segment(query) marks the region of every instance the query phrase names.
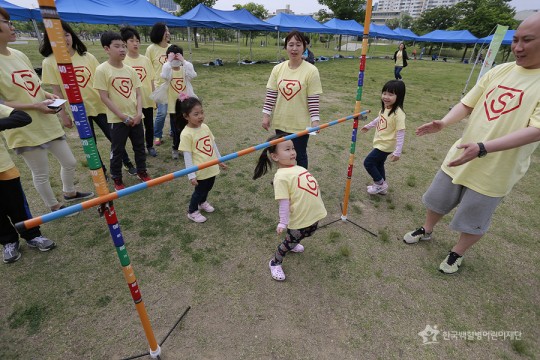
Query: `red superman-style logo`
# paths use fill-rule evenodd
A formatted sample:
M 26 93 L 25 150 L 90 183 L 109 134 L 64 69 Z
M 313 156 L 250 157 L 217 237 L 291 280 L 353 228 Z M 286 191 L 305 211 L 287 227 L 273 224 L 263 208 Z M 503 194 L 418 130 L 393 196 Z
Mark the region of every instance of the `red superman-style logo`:
M 164 54 L 162 55 L 158 58 L 158 61 L 161 62 L 159 63 L 163 65 L 167 60 L 167 55 Z
M 138 76 L 140 81 L 142 82 L 146 79 L 147 75 L 147 72 L 145 68 L 141 66 L 133 66 L 133 68 L 136 72 Z
M 278 88 L 283 97 L 288 101 L 292 99 L 302 88 L 301 83 L 297 80 L 292 80 L 282 79 L 278 84 Z
M 176 93 L 179 93 L 184 91 L 186 87 L 184 82 L 184 78 L 172 78 L 170 85 Z
M 487 93 L 484 103 L 484 107 L 486 115 L 489 121 L 497 120 L 499 118 L 503 115 L 513 111 L 517 109 L 521 106 L 522 100 L 524 94 L 523 90 L 515 89 L 500 85 Z
M 112 85 L 115 90 L 120 94 L 127 99 L 128 98 L 130 98 L 132 92 L 133 86 L 132 82 L 130 78 L 121 77 L 117 77 L 112 80 Z
M 319 188 L 317 183 L 314 177 L 307 171 L 306 171 L 298 175 L 298 188 L 308 192 L 309 193 L 315 196 L 318 196 L 319 192 Z
M 196 145 L 196 149 L 197 149 L 201 152 L 206 155 L 211 156 L 213 155 L 213 148 L 211 139 L 209 135 L 206 136 L 201 138 L 197 141 Z
M 386 129 L 387 129 L 388 125 L 386 118 L 385 118 L 381 115 L 377 124 L 377 131 L 382 131 Z
M 85 66 L 76 66 L 78 67 L 74 67 L 74 69 L 76 80 L 80 88 L 85 88 L 89 82 L 91 78 L 91 73 L 89 69 Z
M 12 80 L 13 84 L 22 88 L 29 93 L 32 97 L 36 97 L 37 93 L 40 89 L 40 85 L 39 80 L 32 71 L 28 70 L 20 70 L 12 73 Z

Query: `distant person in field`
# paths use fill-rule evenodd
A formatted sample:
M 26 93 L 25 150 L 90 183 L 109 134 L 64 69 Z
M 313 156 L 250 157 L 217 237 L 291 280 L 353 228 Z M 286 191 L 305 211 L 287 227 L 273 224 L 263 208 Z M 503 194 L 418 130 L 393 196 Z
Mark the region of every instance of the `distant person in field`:
M 183 152 L 186 168 L 201 164 L 221 157 L 213 135 L 208 126 L 204 124 L 205 116 L 202 104 L 196 97 L 191 97 L 185 93 L 181 93 L 178 98 L 176 104 L 176 111 L 172 116 L 178 124 L 178 127 L 184 126 L 181 136 L 180 144 L 178 150 Z M 191 184 L 195 187 L 190 202 L 187 215 L 188 219 L 198 223 L 206 222 L 207 218 L 201 214 L 201 210 L 207 213 L 211 213 L 216 210 L 208 201 L 208 195 L 215 182 L 216 176 L 220 173 L 220 169 L 227 169 L 227 165 L 223 163 L 219 163 L 187 175 Z
M 164 81 L 157 75 L 161 74 L 163 64 L 167 61 L 166 52 L 170 42 L 170 33 L 166 24 L 162 22 L 158 22 L 153 25 L 150 34 L 151 45 L 147 47 L 145 55 L 152 63 L 156 77 L 156 81 L 155 86 L 157 87 L 161 85 Z M 167 104 L 157 104 L 157 112 L 154 124 L 154 145 L 159 146 L 163 143 L 163 131 L 166 115 L 167 117 Z
M 310 49 L 310 41 L 309 37 L 306 37 L 307 45 L 305 50 L 302 56 L 303 59 L 308 62 L 312 64 L 315 64 L 315 58 L 314 54 Z
M 56 115 L 57 109 L 52 109 L 48 107 L 58 96 L 45 91 L 38 76 L 35 72 L 28 57 L 19 51 L 8 47 L 8 43 L 16 40 L 15 28 L 6 10 L 0 7 L 0 97 L 6 106 L 27 112 L 31 117 L 33 121 L 27 126 L 5 130 L 3 134 L 9 148 L 22 157 L 32 173 L 34 186 L 45 204 L 51 211 L 55 211 L 65 206 L 57 200 L 56 196 L 51 186 L 49 166 L 49 152 L 57 159 L 60 165 L 60 176 L 63 193 L 63 200 L 67 202 L 92 197 L 94 192 L 77 192 L 75 185 L 75 174 L 77 166 L 77 162 L 66 139 L 66 135 Z
M 401 72 L 403 68 L 408 66 L 407 60 L 409 60 L 406 49 L 404 43 L 400 43 L 398 49 L 394 54 L 392 59 L 393 59 L 395 63 L 394 74 L 396 80 L 402 80 Z
M 439 270 L 446 274 L 455 274 L 462 264 L 464 253 L 484 236 L 490 225 L 493 213 L 504 197 L 510 193 L 513 187 L 527 172 L 532 155 L 540 142 L 540 12 L 525 19 L 516 30 L 511 47 L 516 61 L 499 65 L 486 73 L 475 86 L 444 118 L 420 126 L 416 131 L 418 136 L 435 133 L 468 117 L 468 124 L 462 135 L 451 148 L 423 199 L 427 212 L 424 225 L 404 235 L 404 242 L 408 244 L 431 240 L 435 225 L 453 209 L 458 207 L 450 225 L 451 229 L 459 232 L 458 241 L 440 265 Z
M 306 169 L 298 165 L 296 161 L 296 153 L 293 142 L 289 139 L 281 142 L 264 149 L 261 154 L 254 172 L 253 179 L 257 179 L 267 173 L 274 163 L 278 167 L 274 176 L 273 183 L 275 198 L 279 203 L 279 222 L 276 229 L 277 234 L 284 234 L 283 242 L 278 247 L 273 257 L 269 263 L 272 278 L 278 281 L 286 280 L 282 267 L 283 259 L 288 252 L 299 253 L 304 252 L 304 246 L 300 244 L 303 239 L 310 236 L 317 230 L 319 221 L 326 217 L 327 213 L 322 198 L 318 182 Z M 271 136 L 267 141 L 278 139 L 283 135 Z
M 405 135 L 405 120 L 406 116 L 403 110 L 406 89 L 403 81 L 393 80 L 386 83 L 382 88 L 381 101 L 381 109 L 377 117 L 361 129 L 361 133 L 365 133 L 375 126 L 376 130 L 373 141 L 373 149 L 366 157 L 364 161 L 364 167 L 373 180 L 373 184 L 367 187 L 367 192 L 372 195 L 377 194 L 386 195 L 388 190 L 388 184 L 386 180 L 385 165 L 386 160 L 390 155 L 392 163 L 400 159 Z
M 21 255 L 20 249 L 19 236 L 25 239 L 28 246 L 32 248 L 36 248 L 41 251 L 47 251 L 53 249 L 56 245 L 53 241 L 43 236 L 40 231 L 39 226 L 23 231 L 19 234 L 16 230 L 13 224 L 27 220 L 32 218 L 20 180 L 20 174 L 17 168 L 11 159 L 7 150 L 4 146 L 3 141 L 0 141 L 0 196 L 2 200 L 0 203 L 0 243 L 3 247 L 3 263 L 13 263 L 20 259 Z M 0 131 L 26 126 L 32 122 L 32 118 L 27 113 L 13 109 L 4 105 L 0 104 Z
M 266 86 L 266 96 L 263 111 L 262 127 L 266 130 L 273 129 L 277 135 L 289 134 L 305 130 L 306 128 L 319 126 L 320 121 L 319 110 L 319 103 L 322 87 L 317 67 L 302 59 L 302 55 L 307 47 L 307 41 L 304 35 L 297 31 L 292 31 L 285 39 L 285 46 L 289 59 L 275 66 L 272 71 Z M 298 165 L 308 169 L 308 162 L 307 147 L 309 136 L 303 136 L 292 140 L 295 145 Z
M 70 55 L 79 88 L 80 93 L 84 102 L 87 119 L 93 134 L 94 140 L 97 145 L 97 141 L 94 123 L 98 126 L 109 141 L 111 140 L 109 125 L 107 121 L 106 107 L 101 100 L 98 93 L 93 87 L 93 83 L 95 75 L 95 70 L 99 64 L 98 60 L 90 53 L 88 52 L 86 47 L 68 23 L 61 21 L 67 48 L 67 50 Z M 49 34 L 45 33 L 44 40 L 40 48 L 40 52 L 45 58 L 42 63 L 42 83 L 51 85 L 54 94 L 60 98 L 67 99 L 67 95 L 64 88 L 63 83 L 48 35 Z M 73 126 L 72 113 L 65 107 L 59 114 L 65 127 L 72 128 Z M 122 161 L 125 169 L 132 176 L 136 175 L 136 170 L 126 151 L 122 156 Z M 107 168 L 98 150 L 98 155 L 100 159 L 105 176 L 107 178 Z M 109 158 L 110 146 L 106 153 L 105 161 Z

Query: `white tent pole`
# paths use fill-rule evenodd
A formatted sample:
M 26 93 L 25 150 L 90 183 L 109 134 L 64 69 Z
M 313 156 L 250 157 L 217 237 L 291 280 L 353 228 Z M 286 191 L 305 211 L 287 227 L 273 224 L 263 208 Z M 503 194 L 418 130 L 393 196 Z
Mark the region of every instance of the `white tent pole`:
M 240 46 L 239 37 L 240 31 L 238 30 L 236 31 L 237 37 L 237 41 L 238 57 L 238 63 L 239 65 L 241 60 L 240 55 Z
M 250 48 L 250 61 L 253 62 L 252 46 L 252 35 L 250 30 L 249 32 Z
M 442 51 L 442 49 L 444 45 L 444 43 L 441 43 L 441 47 L 439 53 L 438 58 L 440 58 Z
M 31 21 L 37 36 L 38 42 L 41 45 L 43 43 L 43 39 L 40 31 L 35 20 L 36 19 L 32 19 Z
M 191 38 L 190 27 L 187 28 L 188 36 L 188 49 L 190 56 L 190 62 L 193 62 L 192 56 L 191 43 Z

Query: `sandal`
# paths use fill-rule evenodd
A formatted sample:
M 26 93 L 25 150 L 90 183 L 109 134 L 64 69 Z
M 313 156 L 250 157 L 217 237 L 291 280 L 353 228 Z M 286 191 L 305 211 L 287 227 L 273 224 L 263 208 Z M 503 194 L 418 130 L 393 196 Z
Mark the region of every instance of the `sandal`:
M 304 246 L 300 244 L 297 244 L 294 248 L 289 251 L 296 253 L 300 253 L 304 252 Z
M 272 266 L 272 260 L 270 260 L 269 265 L 271 271 L 271 275 L 274 280 L 279 281 L 284 281 L 285 279 L 285 274 L 282 269 L 282 267 L 283 266 L 279 265 Z

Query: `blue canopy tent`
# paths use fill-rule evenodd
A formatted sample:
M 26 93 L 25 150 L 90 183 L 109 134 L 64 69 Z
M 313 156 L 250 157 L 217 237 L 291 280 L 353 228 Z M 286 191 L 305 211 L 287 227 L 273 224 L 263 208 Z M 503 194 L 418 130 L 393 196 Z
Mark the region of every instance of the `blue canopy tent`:
M 0 7 L 4 8 L 8 12 L 10 16 L 11 20 L 21 21 L 36 20 L 42 20 L 41 15 L 39 9 L 30 9 L 18 6 L 4 0 L 0 0 Z
M 476 37 L 467 30 L 457 30 L 453 31 L 443 30 L 434 30 L 434 31 L 416 38 L 416 41 L 421 42 L 461 43 L 466 44 L 473 44 L 478 42 L 478 38 Z
M 361 36 L 363 35 L 364 27 L 356 21 L 352 20 L 342 20 L 334 18 L 322 24 L 329 28 L 334 29 L 336 34 L 342 35 Z
M 418 37 L 418 36 L 409 29 L 405 29 L 397 28 L 393 30 L 393 31 L 400 36 L 400 39 L 398 40 L 411 41 L 416 41 Z
M 147 26 L 152 26 L 157 22 L 166 22 L 169 27 L 184 27 L 188 25 L 177 17 L 170 14 L 153 5 L 146 0 L 56 0 L 57 9 L 62 20 L 69 22 L 77 22 L 95 24 L 125 24 Z
M 511 45 L 513 38 L 514 35 L 516 30 L 507 30 L 502 43 L 504 45 Z M 491 35 L 486 37 L 478 39 L 478 43 L 483 44 L 487 44 L 491 42 L 493 37 L 493 35 Z
M 324 33 L 335 34 L 336 30 L 328 27 L 318 22 L 309 16 L 292 15 L 290 14 L 281 13 L 271 18 L 266 20 L 266 22 L 273 25 L 275 31 L 282 32 L 288 32 L 294 30 L 310 33 Z
M 372 37 L 376 37 L 388 39 L 400 40 L 400 35 L 399 35 L 385 25 L 379 25 L 371 23 L 369 30 L 369 36 Z

